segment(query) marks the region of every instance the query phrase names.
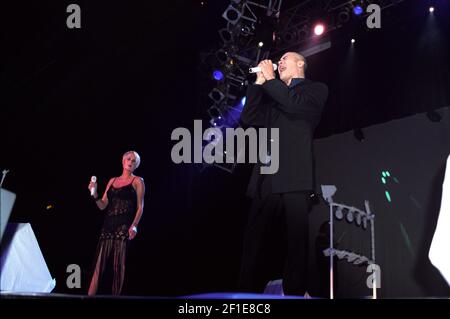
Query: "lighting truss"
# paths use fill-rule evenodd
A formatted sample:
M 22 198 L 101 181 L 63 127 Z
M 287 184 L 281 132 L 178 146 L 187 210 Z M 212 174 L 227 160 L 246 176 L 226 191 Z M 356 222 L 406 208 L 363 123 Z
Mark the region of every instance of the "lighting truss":
M 355 207 L 343 204 L 333 202 L 333 196 L 337 190 L 336 186 L 332 185 L 321 185 L 323 197 L 330 207 L 329 216 L 329 222 L 330 228 L 329 232 L 330 242 L 329 247 L 323 253 L 330 258 L 330 299 L 334 299 L 334 256 L 336 256 L 340 259 L 345 259 L 350 263 L 357 265 L 365 263 L 371 264 L 375 264 L 375 215 L 371 212 L 368 200 L 365 201 L 365 210 L 362 210 Z M 338 250 L 334 248 L 333 236 L 334 232 L 334 218 L 339 219 L 344 219 L 344 212 L 346 212 L 346 218 L 350 225 L 355 225 L 360 226 L 362 222 L 364 230 L 365 221 L 370 221 L 370 233 L 371 257 L 369 258 L 365 256 L 344 250 Z M 355 223 L 353 223 L 355 213 L 361 218 L 359 225 L 357 219 Z M 376 283 L 373 286 L 373 299 L 376 299 Z M 350 219 L 347 217 L 351 214 L 353 217 Z
M 299 2 L 294 6 L 284 10 L 280 20 L 279 31 L 278 29 L 276 49 L 271 54 L 277 54 L 302 45 L 306 41 L 312 37 L 311 31 L 314 20 L 319 18 L 327 21 L 326 32 L 330 32 L 340 28 L 349 20 L 352 13 L 353 6 L 361 2 L 354 0 L 305 0 Z M 379 5 L 381 10 L 384 10 L 398 4 L 405 0 L 392 0 L 370 1 L 363 1 L 366 7 L 370 4 L 375 4 Z M 364 18 L 371 14 L 364 10 L 360 17 Z

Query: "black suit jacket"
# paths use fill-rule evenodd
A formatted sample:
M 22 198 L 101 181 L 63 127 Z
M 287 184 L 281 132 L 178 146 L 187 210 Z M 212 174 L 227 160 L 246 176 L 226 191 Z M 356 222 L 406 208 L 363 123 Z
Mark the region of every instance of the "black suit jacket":
M 247 90 L 246 103 L 241 115 L 241 121 L 245 125 L 279 129 L 279 171 L 272 175 L 260 175 L 260 163 L 255 165 L 247 191 L 248 196 L 254 197 L 258 193 L 263 177 L 270 179 L 271 193 L 283 193 L 297 191 L 305 191 L 314 190 L 314 181 L 313 134 L 319 120 L 328 95 L 328 89 L 325 84 L 311 81 L 307 79 L 301 79 L 300 83 L 292 87 L 288 87 L 285 83 L 278 79 L 273 79 L 261 85 L 250 85 Z

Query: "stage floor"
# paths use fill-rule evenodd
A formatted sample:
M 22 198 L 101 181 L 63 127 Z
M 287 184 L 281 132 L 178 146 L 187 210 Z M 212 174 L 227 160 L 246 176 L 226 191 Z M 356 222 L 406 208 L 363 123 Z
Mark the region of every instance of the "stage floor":
M 196 294 L 191 295 L 175 296 L 177 297 L 169 296 L 127 296 L 99 295 L 93 296 L 74 294 L 48 293 L 36 293 L 14 292 L 9 292 L 1 291 L 0 296 L 3 299 L 125 299 L 123 300 L 131 299 L 142 300 L 149 299 L 147 300 L 170 299 L 209 299 L 213 300 L 218 299 L 271 299 L 271 300 L 276 299 L 319 299 L 317 298 L 307 298 L 299 296 L 287 296 L 267 294 L 243 293 L 230 293 L 224 292 Z

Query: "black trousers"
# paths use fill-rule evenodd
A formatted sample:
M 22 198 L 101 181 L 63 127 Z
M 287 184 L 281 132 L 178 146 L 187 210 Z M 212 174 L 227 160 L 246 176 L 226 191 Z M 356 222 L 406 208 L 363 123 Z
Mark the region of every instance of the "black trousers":
M 310 207 L 309 202 L 309 192 L 292 192 L 291 193 L 275 194 L 268 193 L 253 199 L 244 241 L 242 262 L 239 283 L 239 290 L 247 292 L 263 292 L 264 288 L 268 281 L 276 278 L 264 278 L 264 268 L 267 264 L 267 242 L 274 233 L 272 228 L 278 225 L 277 220 L 283 220 L 285 233 L 284 240 L 286 247 L 279 247 L 285 250 L 285 260 L 278 261 L 284 263 L 283 272 L 283 290 L 286 295 L 304 295 L 307 289 L 308 245 L 308 215 Z

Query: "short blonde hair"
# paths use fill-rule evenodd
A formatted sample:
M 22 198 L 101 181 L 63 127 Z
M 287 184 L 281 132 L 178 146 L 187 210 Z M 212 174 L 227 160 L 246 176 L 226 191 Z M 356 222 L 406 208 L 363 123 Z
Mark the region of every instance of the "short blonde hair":
M 128 151 L 124 153 L 122 157 L 122 162 L 126 156 L 130 154 L 133 154 L 135 157 L 136 161 L 136 165 L 135 169 L 137 169 L 139 167 L 141 160 L 140 155 L 135 151 Z

